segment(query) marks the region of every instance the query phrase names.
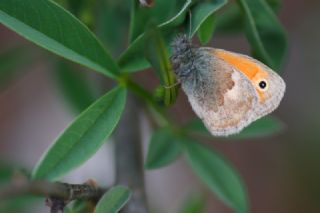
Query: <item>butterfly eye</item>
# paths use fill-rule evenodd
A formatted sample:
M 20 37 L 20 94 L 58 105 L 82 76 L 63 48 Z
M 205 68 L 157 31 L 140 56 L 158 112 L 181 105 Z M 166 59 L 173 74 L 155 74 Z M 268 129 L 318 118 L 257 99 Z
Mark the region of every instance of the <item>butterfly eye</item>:
M 261 80 L 259 83 L 259 88 L 262 90 L 266 90 L 268 85 L 267 86 L 267 82 L 265 80 Z

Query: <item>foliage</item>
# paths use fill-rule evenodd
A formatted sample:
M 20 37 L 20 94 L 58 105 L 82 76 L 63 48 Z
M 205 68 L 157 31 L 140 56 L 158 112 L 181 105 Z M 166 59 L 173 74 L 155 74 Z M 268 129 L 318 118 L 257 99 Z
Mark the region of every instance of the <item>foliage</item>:
M 131 195 L 130 190 L 123 186 L 117 186 L 112 188 L 107 192 L 106 192 L 97 204 L 95 212 L 98 213 L 111 213 L 118 212 L 125 204 L 129 199 Z
M 96 101 L 79 115 L 65 131 L 61 135 L 52 146 L 48 150 L 38 164 L 33 172 L 33 178 L 38 179 L 55 179 L 75 168 L 80 165 L 92 156 L 102 145 L 110 135 L 118 122 L 125 105 L 126 91 L 124 87 L 118 87 L 109 92 Z
M 181 0 L 173 1 L 169 0 L 157 1 L 153 7 L 144 7 L 136 0 L 107 1 L 98 0 L 88 3 L 89 1 L 62 0 L 54 2 L 50 0 L 0 0 L 0 22 L 23 37 L 45 49 L 66 59 L 75 62 L 114 80 L 119 85 L 94 102 L 95 98 L 91 92 L 85 76 L 75 74 L 74 65 L 68 64 L 61 59 L 56 67 L 59 79 L 59 84 L 69 100 L 81 113 L 62 133 L 42 157 L 35 168 L 32 177 L 36 179 L 57 179 L 87 161 L 101 146 L 112 133 L 118 122 L 125 105 L 126 91 L 130 90 L 147 102 L 154 112 L 165 121 L 152 135 L 145 164 L 146 169 L 156 169 L 170 164 L 180 155 L 186 157 L 191 167 L 204 183 L 222 200 L 237 212 L 248 212 L 248 201 L 245 188 L 240 177 L 230 164 L 220 154 L 203 145 L 196 139 L 198 134 L 211 137 L 198 119 L 184 125 L 179 125 L 170 119 L 165 108 L 174 103 L 178 95 L 178 87 L 169 87 L 176 82 L 169 59 L 170 53 L 169 43 L 178 32 L 188 33 L 192 36 L 197 34 L 200 42 L 204 44 L 210 41 L 214 33 L 235 33 L 244 32 L 252 49 L 253 55 L 275 69 L 279 70 L 285 56 L 287 44 L 284 31 L 274 12 L 278 10 L 279 2 L 262 0 L 241 0 L 227 2 L 227 0 Z M 116 186 L 104 195 L 97 205 L 96 212 L 117 212 L 129 198 L 130 194 L 129 190 L 121 186 Z M 279 132 L 283 126 L 277 119 L 266 117 L 254 123 L 235 138 L 247 139 L 253 137 L 261 137 Z M 154 68 L 161 85 L 158 93 L 161 103 L 142 87 L 131 80 L 132 73 L 144 70 L 150 66 Z M 0 75 L 0 82 L 2 86 L 11 74 L 26 60 L 6 60 L 19 55 L 10 51 L 1 55 L 0 67 L 8 67 Z M 116 61 L 109 52 L 117 56 L 119 50 L 124 49 Z M 127 47 L 122 46 L 127 35 L 129 43 Z M 79 91 L 84 96 L 78 96 Z M 74 80 L 75 84 L 68 84 Z M 125 16 L 130 12 L 130 17 Z

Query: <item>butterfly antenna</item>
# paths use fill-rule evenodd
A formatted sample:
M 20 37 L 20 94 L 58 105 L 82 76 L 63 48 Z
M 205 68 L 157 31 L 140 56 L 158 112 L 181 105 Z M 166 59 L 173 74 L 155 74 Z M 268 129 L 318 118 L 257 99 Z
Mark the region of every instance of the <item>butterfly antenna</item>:
M 166 86 L 164 85 L 161 86 L 166 89 L 170 89 L 174 87 L 175 87 L 181 83 L 180 80 L 177 79 L 177 83 L 176 81 L 174 84 Z

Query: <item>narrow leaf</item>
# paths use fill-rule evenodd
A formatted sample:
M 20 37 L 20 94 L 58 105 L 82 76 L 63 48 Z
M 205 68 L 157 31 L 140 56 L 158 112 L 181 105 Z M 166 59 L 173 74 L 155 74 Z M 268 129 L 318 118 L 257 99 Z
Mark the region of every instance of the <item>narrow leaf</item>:
M 158 77 L 160 81 L 160 83 L 164 90 L 162 99 L 165 106 L 171 105 L 175 102 L 177 98 L 178 88 L 172 85 L 176 85 L 176 80 L 171 63 L 169 59 L 169 54 L 165 46 L 165 42 L 159 29 L 155 27 L 151 27 L 146 33 L 146 37 L 147 37 L 145 50 L 146 52 L 146 57 L 155 70 Z
M 205 211 L 205 199 L 201 196 L 193 195 L 189 197 L 188 197 L 184 203 L 184 204 L 179 212 L 180 213 L 204 213 Z
M 193 36 L 198 30 L 204 21 L 211 15 L 218 10 L 227 3 L 227 0 L 213 0 L 215 1 L 206 2 L 197 5 L 193 8 L 191 12 L 192 16 L 191 21 L 191 35 Z
M 116 186 L 112 188 L 107 192 L 106 192 L 97 204 L 96 208 L 95 213 L 116 213 L 120 211 L 122 207 L 126 204 L 129 199 L 131 195 L 131 193 L 129 189 L 123 186 Z
M 71 210 L 72 213 L 85 213 L 92 212 L 95 207 L 91 201 L 87 200 L 76 200 L 73 204 Z
M 195 118 L 184 124 L 183 128 L 185 131 L 186 132 L 193 133 L 193 132 L 204 136 L 211 137 L 212 137 L 212 135 L 207 129 L 201 119 L 197 118 Z
M 85 7 L 89 5 L 86 5 L 86 2 L 85 0 L 67 0 L 68 9 L 77 17 L 80 17 L 81 12 L 85 9 Z
M 4 185 L 6 185 L 12 181 L 14 181 L 16 177 L 28 177 L 30 173 L 26 170 L 25 169 L 20 167 L 21 166 L 14 165 L 14 163 L 4 162 L 0 161 L 0 188 Z M 1 193 L 1 188 L 0 190 L 0 195 Z M 1 198 L 0 200 L 1 203 Z M 1 194 L 0 196 L 1 197 Z
M 170 19 L 158 25 L 163 34 L 164 35 L 167 47 L 173 37 L 177 33 L 176 30 L 178 26 L 182 25 L 186 15 L 192 4 L 197 3 L 192 10 L 193 15 L 195 12 L 195 18 L 192 14 L 192 31 L 192 35 L 195 33 L 207 17 L 220 8 L 226 3 L 226 0 L 221 0 L 209 2 L 192 2 L 191 0 L 187 0 L 178 12 L 174 13 L 177 14 Z M 131 44 L 128 48 L 120 57 L 118 62 L 120 67 L 126 72 L 133 72 L 144 69 L 148 68 L 150 66 L 144 57 L 143 50 L 144 45 L 145 41 L 145 34 L 140 34 Z M 148 21 L 149 19 L 144 18 Z M 139 27 L 144 26 L 143 24 Z M 141 30 L 138 31 L 141 33 Z
M 129 40 L 131 44 L 132 40 L 133 41 L 141 34 L 145 31 L 145 28 L 151 19 L 154 24 L 158 25 L 168 20 L 176 15 L 177 9 L 180 9 L 184 2 L 183 0 L 178 0 L 174 1 L 170 0 L 162 0 L 156 2 L 153 7 L 144 7 L 138 2 L 140 1 L 131 1 L 132 3 L 132 12 L 131 10 L 132 16 L 130 26 Z
M 189 141 L 186 144 L 188 161 L 195 172 L 206 185 L 223 201 L 238 212 L 244 213 L 248 211 L 248 204 L 246 192 L 243 184 L 239 176 L 235 170 L 217 153 L 210 149 L 194 141 Z
M 145 37 L 144 34 L 142 34 L 130 44 L 128 48 L 121 54 L 119 58 L 118 63 L 120 67 L 123 72 L 128 73 L 130 73 L 149 68 L 150 66 L 149 62 L 144 58 Z
M 237 0 L 238 4 L 241 6 L 242 10 L 245 15 L 246 31 L 247 38 L 250 44 L 251 44 L 252 50 L 256 57 L 274 69 L 278 70 L 281 66 L 285 57 L 287 48 L 287 43 L 285 34 L 283 28 L 272 10 L 268 4 L 263 0 Z
M 197 34 L 200 41 L 203 45 L 209 42 L 213 34 L 215 27 L 215 14 L 211 14 L 201 25 L 199 29 Z
M 242 32 L 245 28 L 245 26 L 244 21 L 245 23 L 244 16 L 245 16 L 241 11 L 240 6 L 235 3 L 231 3 L 233 4 L 228 4 L 225 9 L 221 12 L 217 14 L 216 21 L 216 31 L 220 33 L 229 34 L 233 34 Z M 275 13 L 279 11 L 281 4 L 280 0 L 267 0 L 268 4 Z
M 57 4 L 49 0 L 0 0 L 0 23 L 1 23 L 25 38 L 50 51 L 65 58 L 88 67 L 94 70 L 102 73 L 113 78 L 118 72 L 118 68 L 116 64 L 109 54 L 104 49 L 94 35 L 78 20 L 72 15 Z
M 30 195 L 23 195 L 25 196 L 12 197 L 14 198 L 6 199 L 2 199 L 0 202 L 0 212 L 3 213 L 21 213 L 26 212 L 26 208 L 27 210 L 30 206 L 39 204 L 40 202 L 39 197 L 37 197 Z
M 278 134 L 282 131 L 284 130 L 285 125 L 279 120 L 271 116 L 266 116 L 260 119 L 259 119 L 251 124 L 239 133 L 235 135 L 233 135 L 225 139 L 248 139 L 272 136 Z M 186 131 L 189 131 L 197 133 L 203 135 L 203 136 L 212 137 L 210 133 L 206 128 L 203 123 L 200 119 L 196 119 L 189 122 L 184 126 L 184 127 Z M 224 139 L 226 138 L 222 138 L 220 139 Z
M 279 12 L 280 9 L 282 5 L 282 0 L 266 0 L 267 3 L 275 13 Z
M 244 31 L 244 18 L 238 5 L 234 3 L 232 4 L 228 4 L 224 10 L 221 11 L 223 12 L 217 13 L 216 20 L 216 29 L 217 33 L 221 33 L 233 35 Z
M 145 166 L 148 169 L 156 169 L 167 165 L 172 162 L 178 157 L 181 152 L 181 148 L 177 136 L 173 135 L 171 131 L 169 129 L 165 128 L 157 131 L 153 133 L 148 149 L 146 161 Z
M 95 20 L 94 18 L 95 24 L 95 32 L 97 35 L 112 54 L 117 57 L 124 51 L 126 43 L 130 18 L 130 10 L 128 4 L 128 0 L 107 1 L 103 0 L 95 0 Z M 91 4 L 91 1 L 85 1 Z
M 77 117 L 48 150 L 41 159 L 33 172 L 33 179 L 47 179 L 52 180 L 60 177 L 75 168 L 79 166 L 91 157 L 102 145 L 110 135 L 119 121 L 122 112 L 124 108 L 126 95 L 126 89 L 119 87 L 114 89 L 103 96 L 95 102 Z
M 265 117 L 260 119 L 256 121 L 243 130 L 243 131 L 236 135 L 230 137 L 230 138 L 239 139 L 258 138 L 270 136 L 278 134 L 284 130 L 285 126 L 283 122 L 276 118 L 271 116 L 267 116 Z
M 4 183 L 5 183 L 9 182 L 10 178 L 11 178 L 13 173 L 14 173 L 15 168 L 6 163 L 0 162 L 0 186 Z
M 145 35 L 146 34 L 142 33 L 131 43 L 124 53 L 122 53 L 118 61 L 120 68 L 126 72 L 133 72 L 144 69 L 148 68 L 150 65 L 145 58 L 144 50 L 145 44 Z M 165 38 L 166 44 L 168 44 L 176 33 L 175 30 L 179 25 L 183 23 L 184 19 L 189 7 L 191 6 L 192 2 L 191 0 L 186 0 L 185 2 L 179 9 L 174 16 L 165 21 L 158 25 Z

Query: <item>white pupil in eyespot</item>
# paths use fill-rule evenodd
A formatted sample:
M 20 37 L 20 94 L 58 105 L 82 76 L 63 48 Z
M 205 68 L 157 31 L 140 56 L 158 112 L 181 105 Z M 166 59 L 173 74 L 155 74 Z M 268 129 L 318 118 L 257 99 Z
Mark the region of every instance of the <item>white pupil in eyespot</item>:
M 259 83 L 259 87 L 262 89 L 265 89 L 267 85 L 268 84 L 264 81 L 260 81 Z

